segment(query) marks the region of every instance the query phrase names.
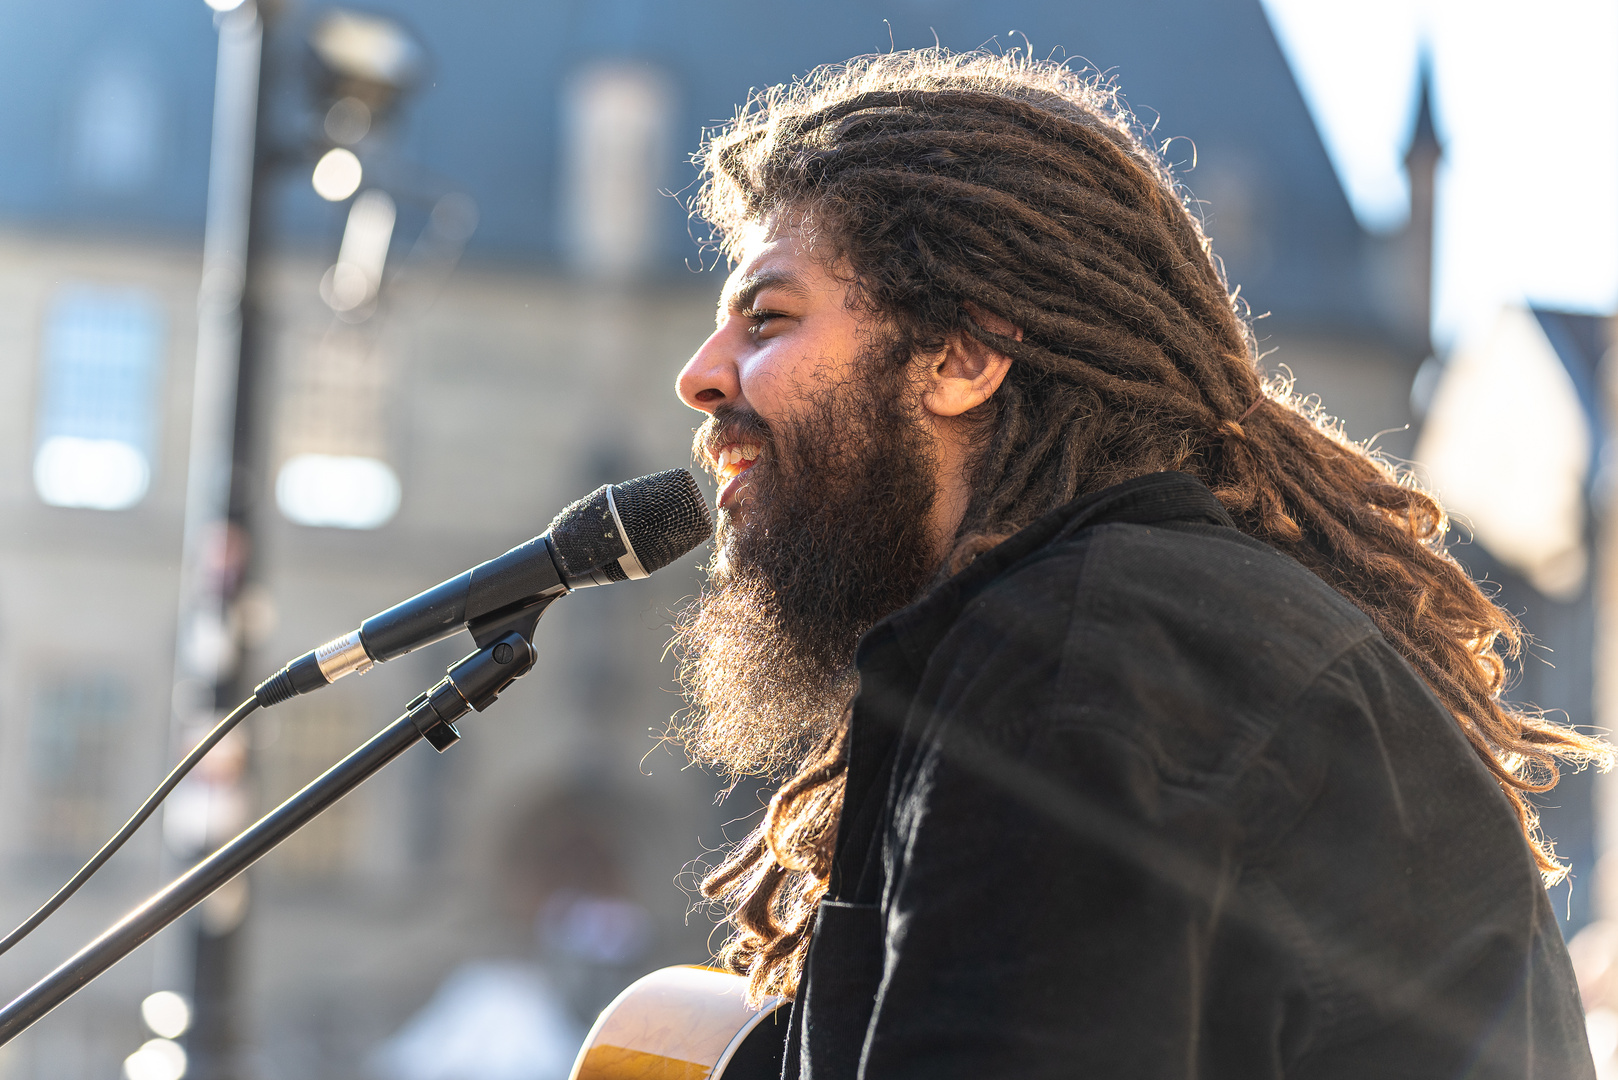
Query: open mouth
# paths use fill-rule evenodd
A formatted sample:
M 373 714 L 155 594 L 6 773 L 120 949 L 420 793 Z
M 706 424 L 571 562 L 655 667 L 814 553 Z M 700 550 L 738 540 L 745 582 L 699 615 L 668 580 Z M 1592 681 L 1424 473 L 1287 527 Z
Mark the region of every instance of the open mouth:
M 760 445 L 752 443 L 736 443 L 723 446 L 711 457 L 711 468 L 721 486 L 718 503 L 721 508 L 734 496 L 745 474 L 757 461 L 761 452 Z

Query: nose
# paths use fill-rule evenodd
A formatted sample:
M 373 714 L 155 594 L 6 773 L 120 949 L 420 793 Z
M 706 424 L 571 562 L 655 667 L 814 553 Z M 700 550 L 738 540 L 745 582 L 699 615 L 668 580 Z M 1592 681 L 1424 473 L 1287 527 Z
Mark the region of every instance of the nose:
M 677 395 L 690 407 L 711 414 L 722 404 L 736 404 L 741 398 L 740 374 L 737 365 L 728 322 L 713 333 L 695 353 L 679 373 L 676 384 Z

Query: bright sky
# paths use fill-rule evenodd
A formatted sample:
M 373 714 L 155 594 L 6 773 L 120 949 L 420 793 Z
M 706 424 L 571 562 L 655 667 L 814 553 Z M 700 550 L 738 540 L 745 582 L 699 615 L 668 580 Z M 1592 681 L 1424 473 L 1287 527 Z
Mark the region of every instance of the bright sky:
M 1434 332 L 1440 349 L 1491 319 L 1502 302 L 1523 301 L 1578 311 L 1609 312 L 1618 306 L 1618 0 L 1262 0 L 1357 215 L 1368 228 L 1386 230 L 1402 225 L 1409 205 L 1402 159 L 1413 119 L 1419 49 L 1425 41 L 1435 69 L 1435 123 L 1447 155 L 1439 173 Z

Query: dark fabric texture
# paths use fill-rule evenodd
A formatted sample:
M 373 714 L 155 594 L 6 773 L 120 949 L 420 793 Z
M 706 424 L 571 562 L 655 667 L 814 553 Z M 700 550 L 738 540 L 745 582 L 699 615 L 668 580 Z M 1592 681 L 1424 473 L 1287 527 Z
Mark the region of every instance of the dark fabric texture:
M 789 1037 L 786 1080 L 1109 1077 L 1335 1080 L 1593 1078 L 1572 968 L 1528 849 L 1506 799 L 1428 686 L 1353 605 L 1294 561 L 1235 530 L 1207 489 L 1191 477 L 1167 472 L 1130 481 L 1052 512 L 871 631 L 861 643 L 847 787 L 830 897 L 821 910 Z

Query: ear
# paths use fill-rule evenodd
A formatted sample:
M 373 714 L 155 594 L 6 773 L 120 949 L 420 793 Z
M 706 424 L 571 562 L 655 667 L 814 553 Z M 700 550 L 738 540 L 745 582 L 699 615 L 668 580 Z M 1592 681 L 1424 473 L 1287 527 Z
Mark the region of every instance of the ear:
M 921 399 L 926 411 L 938 417 L 959 416 L 989 399 L 999 388 L 1011 366 L 1012 359 L 965 332 L 950 336 L 941 352 L 932 357 Z M 1004 318 L 968 302 L 964 308 L 977 324 L 992 333 L 1022 341 L 1023 332 Z

